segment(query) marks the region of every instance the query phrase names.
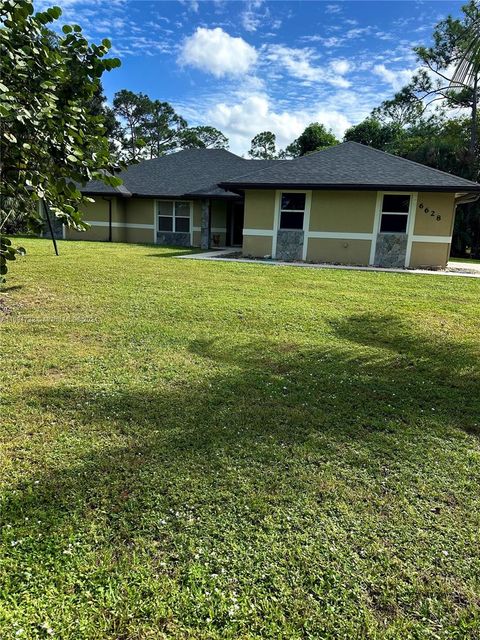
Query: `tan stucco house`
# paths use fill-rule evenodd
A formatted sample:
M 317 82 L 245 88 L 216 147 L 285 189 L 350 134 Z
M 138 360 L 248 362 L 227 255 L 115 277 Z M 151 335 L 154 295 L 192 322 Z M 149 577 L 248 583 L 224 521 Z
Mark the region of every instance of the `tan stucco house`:
M 64 238 L 71 239 L 143 243 L 210 248 L 230 246 L 240 248 L 245 256 L 287 260 L 395 267 L 445 267 L 449 257 L 456 206 L 480 196 L 479 184 L 352 142 L 348 142 L 297 159 L 265 161 L 243 159 L 225 150 L 186 150 L 131 166 L 120 174 L 124 185 L 115 189 L 100 183 L 90 183 L 82 190 L 96 200 L 85 208 L 84 218 L 92 226 L 85 234 L 63 229 Z

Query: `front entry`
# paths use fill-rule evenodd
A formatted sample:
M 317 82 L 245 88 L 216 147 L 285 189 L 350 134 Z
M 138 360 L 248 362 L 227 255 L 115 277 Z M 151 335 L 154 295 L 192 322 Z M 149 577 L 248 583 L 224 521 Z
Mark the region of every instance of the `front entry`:
M 244 212 L 244 204 L 234 202 L 231 206 L 229 214 L 227 235 L 230 246 L 242 246 L 243 242 Z

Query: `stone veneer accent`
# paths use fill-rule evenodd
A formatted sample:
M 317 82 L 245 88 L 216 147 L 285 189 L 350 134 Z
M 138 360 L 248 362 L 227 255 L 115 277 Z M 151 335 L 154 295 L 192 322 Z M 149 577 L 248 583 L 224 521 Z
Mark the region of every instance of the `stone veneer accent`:
M 377 266 L 395 268 L 402 268 L 405 266 L 405 262 L 407 243 L 407 234 L 385 233 L 379 233 L 377 238 L 374 264 Z
M 303 230 L 293 230 L 279 229 L 277 233 L 276 259 L 287 261 L 301 261 L 303 256 L 304 232 Z
M 157 244 L 164 245 L 186 247 L 191 245 L 190 233 L 182 232 L 165 232 L 157 232 Z

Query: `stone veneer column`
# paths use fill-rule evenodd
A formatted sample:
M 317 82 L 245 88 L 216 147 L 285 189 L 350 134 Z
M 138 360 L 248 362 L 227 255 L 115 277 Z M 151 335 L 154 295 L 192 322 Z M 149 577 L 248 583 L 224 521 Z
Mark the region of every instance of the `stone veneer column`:
M 201 249 L 208 250 L 210 246 L 210 199 L 202 199 L 201 202 Z

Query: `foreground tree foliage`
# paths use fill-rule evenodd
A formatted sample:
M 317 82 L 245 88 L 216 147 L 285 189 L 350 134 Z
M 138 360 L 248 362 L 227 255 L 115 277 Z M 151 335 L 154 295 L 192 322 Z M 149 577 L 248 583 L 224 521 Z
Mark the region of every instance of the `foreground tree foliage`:
M 88 44 L 79 25 L 63 26 L 63 36 L 54 36 L 48 26 L 60 17 L 61 9 L 56 7 L 34 14 L 33 3 L 27 0 L 3 0 L 0 4 L 0 45 L 1 65 L 0 104 L 1 130 L 0 196 L 2 200 L 2 227 L 11 216 L 24 213 L 31 229 L 38 231 L 44 221 L 38 213 L 32 214 L 31 202 L 43 203 L 62 224 L 79 229 L 85 228 L 78 206 L 86 199 L 80 192 L 77 185 L 97 178 L 112 185 L 118 185 L 121 181 L 112 175 L 113 169 L 103 114 L 95 113 L 91 106 L 101 90 L 99 80 L 103 73 L 121 65 L 118 59 L 105 57 L 110 48 L 110 42 L 105 39 L 100 45 Z M 2 276 L 7 272 L 6 260 L 16 258 L 12 245 L 5 249 L 3 244 L 0 256 Z

